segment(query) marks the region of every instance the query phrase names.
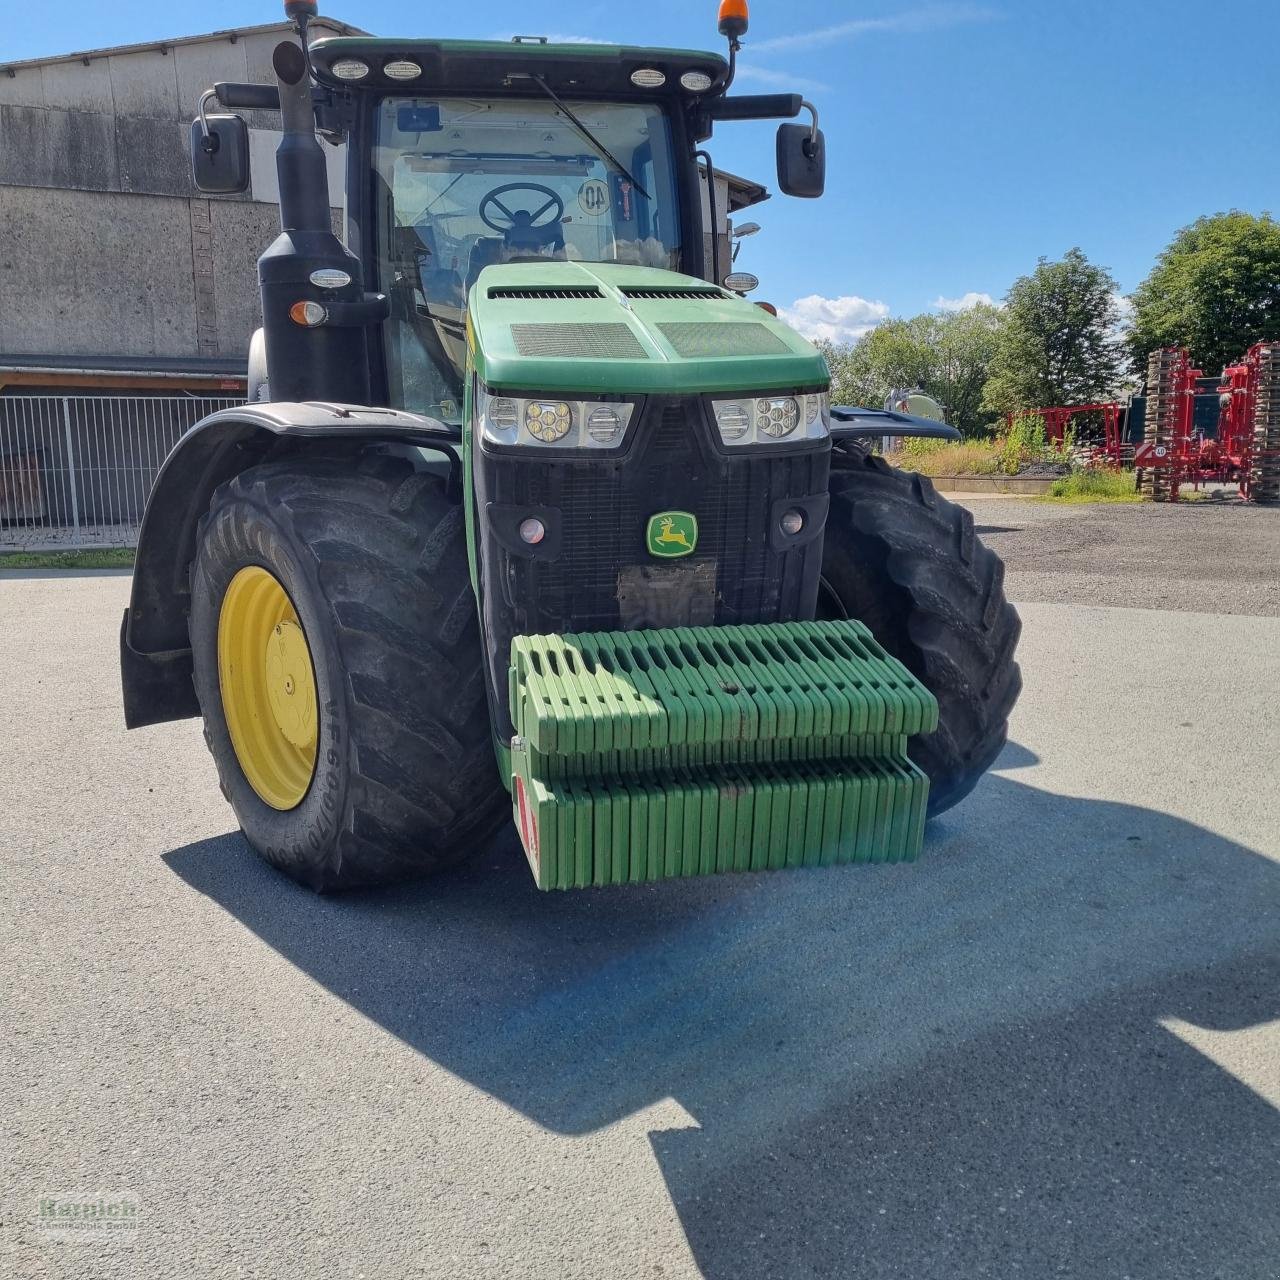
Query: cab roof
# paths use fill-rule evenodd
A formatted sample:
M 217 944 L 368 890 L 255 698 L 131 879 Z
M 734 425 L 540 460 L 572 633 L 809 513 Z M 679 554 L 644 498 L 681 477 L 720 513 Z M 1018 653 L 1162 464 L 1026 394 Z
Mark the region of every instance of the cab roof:
M 494 90 L 511 92 L 534 75 L 542 76 L 555 90 L 573 95 L 603 93 L 652 99 L 663 96 L 696 97 L 681 87 L 680 76 L 694 70 L 710 76 L 715 86 L 727 72 L 728 62 L 718 54 L 699 51 L 610 45 L 480 41 L 394 39 L 366 37 L 336 37 L 319 40 L 310 47 L 313 65 L 319 81 L 343 88 L 395 89 L 406 94 Z M 370 75 L 358 81 L 342 80 L 332 74 L 332 64 L 341 59 L 357 59 L 370 65 Z M 391 78 L 382 73 L 385 65 L 406 60 L 422 66 L 422 74 L 409 80 Z M 665 85 L 637 88 L 631 81 L 632 72 L 653 68 L 665 74 Z

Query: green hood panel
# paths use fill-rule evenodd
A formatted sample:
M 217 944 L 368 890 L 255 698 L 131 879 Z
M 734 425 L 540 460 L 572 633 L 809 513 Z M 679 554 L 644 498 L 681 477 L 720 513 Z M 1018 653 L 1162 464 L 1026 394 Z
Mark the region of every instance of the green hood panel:
M 496 390 L 572 394 L 671 394 L 826 389 L 830 377 L 824 358 L 809 342 L 757 306 L 697 278 L 655 268 L 549 261 L 486 267 L 468 298 L 475 367 L 483 383 Z

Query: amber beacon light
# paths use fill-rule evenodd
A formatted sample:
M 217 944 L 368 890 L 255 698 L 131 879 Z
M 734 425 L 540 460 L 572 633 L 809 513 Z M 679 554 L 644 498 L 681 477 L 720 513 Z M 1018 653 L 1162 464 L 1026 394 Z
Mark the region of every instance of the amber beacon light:
M 718 29 L 720 34 L 734 43 L 747 33 L 749 18 L 747 0 L 722 0 L 719 8 Z

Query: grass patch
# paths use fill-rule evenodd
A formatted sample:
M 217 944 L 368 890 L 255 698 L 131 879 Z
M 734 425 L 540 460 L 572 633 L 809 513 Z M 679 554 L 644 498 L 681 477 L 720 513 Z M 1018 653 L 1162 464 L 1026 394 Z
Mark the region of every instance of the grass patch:
M 1079 470 L 1054 481 L 1042 500 L 1069 503 L 1134 503 L 1146 501 L 1146 496 L 1137 492 L 1135 473 L 1100 468 Z
M 910 440 L 903 450 L 886 455 L 886 460 L 895 467 L 929 476 L 980 475 L 993 475 L 1000 471 L 1002 454 L 993 441 L 969 441 L 951 442 L 927 439 Z
M 954 442 L 927 438 L 905 439 L 899 451 L 886 456 L 892 465 L 932 477 L 947 476 L 1016 476 L 1029 471 L 1033 474 L 1068 470 L 1072 443 L 1069 437 L 1059 442 L 1046 440 L 1044 420 L 1038 416 L 1023 416 L 1015 420 L 1004 433 L 991 439 L 970 439 Z
M 0 552 L 0 571 L 18 569 L 82 570 L 132 568 L 134 564 L 135 553 L 132 549 L 116 548 L 104 548 L 92 550 L 41 552 Z

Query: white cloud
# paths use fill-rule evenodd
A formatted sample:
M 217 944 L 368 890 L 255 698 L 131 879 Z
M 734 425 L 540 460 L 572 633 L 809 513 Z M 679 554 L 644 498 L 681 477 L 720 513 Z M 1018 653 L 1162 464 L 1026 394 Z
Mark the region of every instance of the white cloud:
M 934 309 L 947 312 L 959 312 L 969 310 L 979 305 L 996 306 L 995 300 L 989 293 L 983 292 L 970 291 L 958 298 L 948 298 L 940 296 L 931 304 Z
M 739 64 L 736 71 L 736 78 L 784 91 L 821 93 L 829 90 L 830 86 L 822 82 L 785 72 L 748 65 Z
M 988 21 L 998 16 L 992 9 L 972 4 L 934 4 L 887 17 L 857 19 L 814 30 L 764 40 L 751 45 L 752 52 L 814 48 L 845 39 L 855 39 L 865 35 L 878 33 L 919 34 L 942 30 L 968 24 Z
M 789 308 L 780 308 L 779 317 L 810 340 L 824 339 L 836 343 L 847 343 L 859 339 L 890 316 L 890 307 L 883 302 L 867 300 L 853 295 L 830 298 L 815 294 L 796 300 Z

